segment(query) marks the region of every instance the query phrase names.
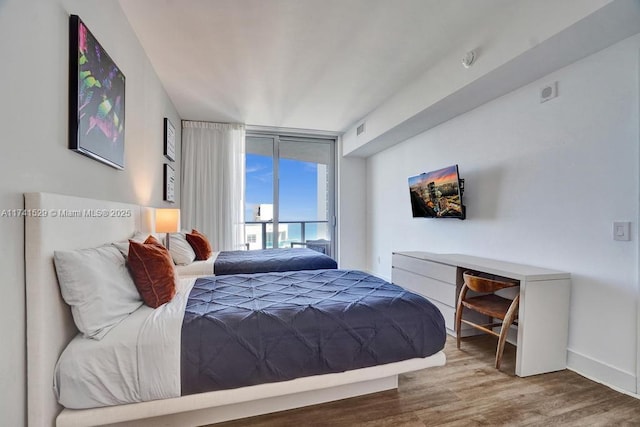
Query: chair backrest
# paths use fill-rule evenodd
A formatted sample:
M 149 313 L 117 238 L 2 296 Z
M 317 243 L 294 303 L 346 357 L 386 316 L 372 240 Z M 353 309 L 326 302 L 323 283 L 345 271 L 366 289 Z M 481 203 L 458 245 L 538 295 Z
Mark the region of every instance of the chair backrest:
M 468 288 L 476 292 L 485 293 L 494 292 L 501 289 L 517 286 L 519 286 L 519 281 L 501 277 L 494 276 L 489 274 L 470 271 L 465 271 L 463 274 L 464 282 Z

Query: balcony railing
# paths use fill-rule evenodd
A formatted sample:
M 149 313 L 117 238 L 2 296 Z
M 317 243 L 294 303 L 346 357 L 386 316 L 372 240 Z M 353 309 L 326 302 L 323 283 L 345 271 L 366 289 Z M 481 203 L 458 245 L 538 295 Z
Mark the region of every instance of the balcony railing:
M 279 221 L 278 244 L 278 248 L 290 248 L 292 242 L 304 242 L 308 240 L 323 239 L 330 240 L 329 226 L 329 222 L 325 220 L 323 221 Z M 246 241 L 250 249 L 264 249 L 273 248 L 273 221 L 249 221 L 245 223 L 245 229 Z

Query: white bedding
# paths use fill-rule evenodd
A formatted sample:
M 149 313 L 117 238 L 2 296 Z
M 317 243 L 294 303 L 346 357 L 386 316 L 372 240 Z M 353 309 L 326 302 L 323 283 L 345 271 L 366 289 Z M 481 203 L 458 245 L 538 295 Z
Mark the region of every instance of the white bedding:
M 179 288 L 173 300 L 155 309 L 143 305 L 117 325 L 100 341 L 84 337 L 80 334 L 73 339 L 62 353 L 56 366 L 54 381 L 54 387 L 59 403 L 68 408 L 78 409 L 107 406 L 180 396 L 180 345 L 182 321 L 188 296 L 196 278 L 187 278 L 179 280 Z
M 206 260 L 195 261 L 190 264 L 186 265 L 176 265 L 176 270 L 178 274 L 181 278 L 189 277 L 202 276 L 210 276 L 214 275 L 213 271 L 214 267 L 214 263 L 219 253 L 220 252 L 213 252 L 212 256 Z

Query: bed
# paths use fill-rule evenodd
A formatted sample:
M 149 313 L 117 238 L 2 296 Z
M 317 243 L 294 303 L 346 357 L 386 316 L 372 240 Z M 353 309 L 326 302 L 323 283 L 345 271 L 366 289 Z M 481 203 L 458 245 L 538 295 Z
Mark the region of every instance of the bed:
M 201 261 L 195 261 L 186 265 L 177 265 L 176 268 L 180 277 L 210 275 L 221 275 L 304 270 L 329 269 L 337 268 L 337 262 L 325 254 L 306 248 L 286 248 L 282 249 L 245 250 L 216 252 L 209 259 Z
M 30 193 L 25 195 L 25 208 L 31 212 L 57 212 L 56 216 L 26 216 L 25 243 L 27 301 L 28 421 L 31 426 L 57 425 L 61 426 L 92 425 L 98 420 L 103 424 L 152 425 L 199 425 L 244 417 L 396 388 L 397 374 L 445 364 L 444 354 L 440 350 L 429 356 L 370 366 L 324 374 L 315 374 L 260 384 L 242 385 L 232 389 L 196 393 L 178 397 L 168 397 L 157 400 L 88 409 L 63 409 L 57 402 L 52 384 L 57 360 L 70 341 L 74 340 L 78 333 L 68 307 L 61 298 L 52 261 L 53 250 L 67 250 L 97 246 L 129 236 L 135 230 L 144 230 L 147 214 L 144 208 L 132 205 L 44 193 Z M 61 217 L 59 213 L 77 210 L 105 210 L 109 212 L 131 212 L 130 216 L 98 217 Z M 139 317 L 147 319 L 150 315 L 139 312 Z M 226 276 L 226 280 L 233 280 L 240 276 Z M 185 286 L 195 286 L 195 279 Z M 120 338 L 116 332 L 111 338 Z

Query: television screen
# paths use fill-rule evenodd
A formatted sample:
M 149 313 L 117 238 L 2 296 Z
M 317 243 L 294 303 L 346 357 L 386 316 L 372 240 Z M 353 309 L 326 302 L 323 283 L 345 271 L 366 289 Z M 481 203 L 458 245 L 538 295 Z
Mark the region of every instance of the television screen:
M 465 210 L 462 204 L 462 188 L 461 188 L 457 165 L 456 165 L 434 171 L 413 176 L 408 179 L 413 217 L 453 218 L 465 219 Z

